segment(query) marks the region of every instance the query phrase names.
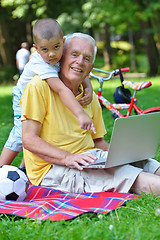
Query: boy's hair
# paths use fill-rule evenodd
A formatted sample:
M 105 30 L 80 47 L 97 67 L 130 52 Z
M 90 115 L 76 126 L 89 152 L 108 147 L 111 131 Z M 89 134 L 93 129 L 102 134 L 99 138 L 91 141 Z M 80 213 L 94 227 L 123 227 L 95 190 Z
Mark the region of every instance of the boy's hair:
M 69 43 L 71 40 L 71 39 L 76 38 L 84 38 L 88 40 L 92 45 L 94 49 L 93 63 L 94 63 L 96 56 L 97 52 L 97 48 L 95 39 L 92 37 L 90 35 L 78 32 L 76 33 L 70 34 L 65 37 L 64 48 L 65 50 L 65 48 Z
M 63 38 L 63 32 L 58 22 L 55 20 L 51 18 L 44 18 L 39 20 L 34 24 L 33 29 L 33 40 L 35 44 L 39 41 L 39 40 L 44 39 L 48 40 L 52 38 L 57 37 Z

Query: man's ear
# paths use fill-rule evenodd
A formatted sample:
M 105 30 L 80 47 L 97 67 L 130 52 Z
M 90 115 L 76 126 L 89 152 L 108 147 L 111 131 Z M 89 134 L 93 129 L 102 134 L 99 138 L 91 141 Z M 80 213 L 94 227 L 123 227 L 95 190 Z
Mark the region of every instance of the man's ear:
M 94 62 L 91 67 L 90 72 L 91 72 L 94 66 Z
M 90 73 L 92 70 L 94 66 L 94 63 L 93 63 L 90 68 L 90 70 L 88 74 L 89 77 Z

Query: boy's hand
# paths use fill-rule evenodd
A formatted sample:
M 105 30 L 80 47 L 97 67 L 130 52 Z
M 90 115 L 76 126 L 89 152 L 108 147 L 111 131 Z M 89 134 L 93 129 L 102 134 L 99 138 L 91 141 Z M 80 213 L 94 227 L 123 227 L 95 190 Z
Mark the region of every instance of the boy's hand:
M 87 130 L 88 131 L 92 129 L 94 134 L 96 134 L 96 130 L 94 125 L 92 121 L 87 115 L 85 112 L 83 113 L 81 113 L 78 118 L 78 121 L 79 119 L 81 129 Z
M 92 96 L 93 92 L 91 92 L 89 88 L 85 88 L 84 90 L 84 94 L 83 97 L 78 100 L 79 103 L 83 106 L 85 106 L 91 103 L 92 99 Z

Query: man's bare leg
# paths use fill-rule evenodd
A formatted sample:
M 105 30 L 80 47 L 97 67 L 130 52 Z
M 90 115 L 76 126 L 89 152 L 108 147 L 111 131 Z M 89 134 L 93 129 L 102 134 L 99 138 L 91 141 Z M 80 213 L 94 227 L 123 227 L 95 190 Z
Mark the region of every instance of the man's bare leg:
M 160 176 L 160 169 L 159 167 L 155 173 L 156 175 Z
M 157 196 L 160 195 L 160 176 L 158 176 L 160 169 L 159 172 L 157 169 L 158 173 L 158 174 L 150 174 L 152 173 L 142 172 L 140 173 L 132 186 L 131 191 L 137 194 L 141 194 L 141 192 L 152 193 Z

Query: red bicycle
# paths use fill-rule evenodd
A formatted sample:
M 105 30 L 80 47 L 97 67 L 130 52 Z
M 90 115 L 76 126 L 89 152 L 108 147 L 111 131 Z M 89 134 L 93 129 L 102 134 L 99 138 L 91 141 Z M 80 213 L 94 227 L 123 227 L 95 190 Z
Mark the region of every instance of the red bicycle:
M 150 108 L 143 110 L 139 107 L 137 105 L 137 99 L 136 97 L 137 91 L 143 90 L 142 89 L 150 87 L 153 84 L 149 81 L 139 82 L 128 81 L 124 80 L 123 75 L 122 73 L 125 72 L 129 71 L 129 68 L 127 68 L 117 69 L 110 72 L 108 71 L 101 70 L 97 68 L 93 68 L 93 70 L 90 74 L 91 77 L 97 79 L 100 85 L 97 94 L 98 99 L 102 106 L 106 107 L 111 112 L 114 119 L 123 117 L 127 117 L 133 115 L 132 110 L 134 109 L 135 114 L 145 114 L 155 112 L 159 112 L 160 110 L 160 106 Z M 117 87 L 114 93 L 114 97 L 115 103 L 112 104 L 112 103 L 102 96 L 102 90 L 104 81 L 106 81 L 110 80 L 113 76 L 118 76 L 116 75 L 120 75 L 121 85 L 120 87 Z M 105 77 L 99 76 L 92 72 L 95 71 L 99 73 L 107 74 L 107 77 Z M 130 90 L 124 87 L 125 86 L 129 87 L 134 90 L 132 96 Z M 126 114 L 122 114 L 119 110 L 124 110 L 125 108 L 127 112 Z

